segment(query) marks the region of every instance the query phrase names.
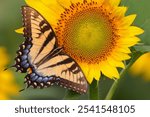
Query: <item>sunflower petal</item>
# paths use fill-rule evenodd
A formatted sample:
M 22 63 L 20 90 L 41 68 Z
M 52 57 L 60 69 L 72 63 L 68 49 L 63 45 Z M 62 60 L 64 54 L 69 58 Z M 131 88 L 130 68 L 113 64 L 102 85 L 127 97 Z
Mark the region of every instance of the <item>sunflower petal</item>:
M 119 31 L 119 35 L 122 37 L 131 37 L 136 35 L 140 35 L 140 34 L 144 33 L 144 30 L 138 27 L 134 26 L 131 26 L 126 29 L 122 30 Z
M 113 53 L 112 57 L 116 60 L 120 61 L 125 60 L 127 60 L 131 58 L 128 54 L 119 52 L 113 52 Z
M 92 67 L 89 71 L 88 78 L 88 82 L 91 84 L 94 78 L 94 76 L 95 72 L 93 68 Z
M 119 67 L 125 69 L 125 66 L 122 61 L 120 61 L 116 60 L 111 57 L 110 56 L 107 60 L 110 65 L 115 67 Z
M 129 32 L 130 30 L 131 35 L 133 33 L 135 35 L 139 35 L 145 32 L 144 31 L 144 30 L 138 27 L 134 26 L 130 26 L 128 30 Z M 127 34 L 128 34 L 128 33 L 127 32 Z
M 72 0 L 71 1 L 69 0 L 56 0 L 61 7 L 64 8 L 69 8 L 71 4 Z M 75 1 L 77 2 L 78 0 Z
M 17 33 L 23 34 L 24 27 L 22 27 L 20 28 L 15 30 L 16 34 Z
M 106 62 L 104 62 L 100 64 L 101 66 L 101 72 L 106 76 L 110 78 L 119 78 L 120 77 L 118 72 L 116 68 L 110 65 L 105 61 Z
M 131 25 L 135 19 L 136 18 L 136 14 L 132 14 L 134 15 L 125 16 L 127 17 L 122 18 L 122 21 L 121 19 L 119 23 L 118 21 L 118 24 L 115 25 L 117 25 L 117 29 L 125 29 Z
M 101 76 L 101 72 L 99 70 L 99 72 L 94 74 L 94 78 L 97 80 L 100 80 Z
M 100 68 L 99 64 L 91 64 L 93 65 L 89 65 L 90 69 L 90 72 L 95 79 L 99 80 L 101 75 L 100 72 Z
M 120 4 L 121 0 L 106 0 L 106 2 L 108 2 L 113 6 L 118 6 Z
M 93 81 L 93 77 L 89 76 L 90 67 L 89 67 L 87 63 L 80 63 L 80 66 L 88 82 L 91 83 Z
M 129 47 L 134 45 L 138 43 L 140 40 L 138 37 L 131 37 L 129 38 L 123 38 L 118 41 L 119 44 Z
M 119 46 L 118 46 L 117 50 L 120 52 L 127 53 L 131 53 L 130 49 L 127 47 L 122 47 L 121 45 Z
M 46 6 L 48 6 L 46 7 L 52 10 L 57 14 L 60 14 L 62 10 L 64 10 L 61 4 L 59 3 L 63 3 L 61 1 L 65 2 L 64 1 L 65 0 L 39 0 Z M 65 3 L 68 4 L 68 2 L 71 2 L 68 0 L 66 0 Z
M 52 10 L 51 10 L 53 7 L 52 8 L 53 4 L 52 6 L 48 8 L 44 3 L 43 5 L 43 2 L 39 0 L 25 0 L 27 4 L 35 9 L 39 12 L 40 12 L 40 15 L 41 13 L 43 17 L 52 25 L 56 25 L 57 24 L 57 20 L 58 20 L 60 14 L 58 13 L 60 12 L 55 12 Z M 57 9 L 56 7 L 55 10 Z M 47 3 L 46 1 L 45 3 Z M 48 16 L 47 14 L 48 12 Z
M 127 10 L 127 7 L 118 7 L 114 8 L 113 14 L 114 12 L 115 16 L 121 18 L 119 17 L 124 17 Z

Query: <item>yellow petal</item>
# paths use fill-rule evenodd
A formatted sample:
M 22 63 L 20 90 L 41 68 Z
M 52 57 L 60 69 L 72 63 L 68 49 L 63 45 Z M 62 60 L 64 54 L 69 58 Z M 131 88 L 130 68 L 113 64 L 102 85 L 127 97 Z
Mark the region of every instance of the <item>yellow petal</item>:
M 111 57 L 110 56 L 107 60 L 107 61 L 111 66 L 115 67 L 119 67 L 124 69 L 125 67 L 125 66 L 122 61 L 120 61 L 116 60 Z
M 94 74 L 94 77 L 97 81 L 100 80 L 101 76 L 101 72 L 99 71 L 98 73 Z
M 119 40 L 118 41 L 118 46 L 120 43 L 121 47 L 123 44 L 124 48 L 126 45 L 126 47 L 130 47 L 136 44 L 140 41 L 140 38 L 136 37 L 132 37 L 128 38 L 123 38 Z
M 84 63 L 80 63 L 80 66 L 88 82 L 91 84 L 94 78 L 97 80 L 99 80 L 100 76 L 101 76 L 100 72 L 100 68 L 99 64 L 92 64 Z
M 124 17 L 127 10 L 127 7 L 115 7 L 113 13 L 115 16 L 121 18 L 119 17 Z
M 113 54 L 111 56 L 116 60 L 121 61 L 130 59 L 131 57 L 127 54 L 119 52 L 113 52 Z
M 128 30 L 128 32 L 129 30 L 132 35 L 134 34 L 135 35 L 139 35 L 145 32 L 144 31 L 144 30 L 138 27 L 134 26 L 130 26 Z
M 122 18 L 122 21 L 121 19 L 119 23 L 118 21 L 118 24 L 115 25 L 117 25 L 117 29 L 125 29 L 131 25 L 135 19 L 136 18 L 136 14 L 132 14 L 134 15 L 125 16 L 127 17 Z
M 86 78 L 89 83 L 93 81 L 92 77 L 89 77 L 89 69 L 90 69 L 87 63 L 80 63 L 80 66 Z
M 110 78 L 119 78 L 120 77 L 118 72 L 116 68 L 110 65 L 105 61 L 105 62 L 100 63 L 101 67 L 101 72 L 106 76 Z
M 121 39 L 117 41 L 120 43 L 122 43 L 127 44 L 131 42 L 136 42 L 140 41 L 140 38 L 134 36 L 134 37 L 125 38 L 121 38 Z
M 24 27 L 18 29 L 16 29 L 15 32 L 18 33 L 23 34 Z
M 56 6 L 54 11 L 54 6 L 52 5 L 49 7 L 45 5 L 48 5 L 49 2 L 47 1 L 54 1 L 52 0 L 47 0 L 44 5 L 43 2 L 39 0 L 25 0 L 27 4 L 37 10 L 51 25 L 56 25 L 57 23 L 57 21 L 59 18 L 60 13 L 58 12 L 60 11 Z M 59 6 L 58 4 L 57 6 Z
M 75 1 L 70 0 L 72 1 L 68 0 L 56 0 L 61 7 L 64 8 L 69 8 L 71 4 L 71 2 L 74 3 Z M 76 0 L 76 4 L 77 2 L 79 0 Z
M 127 47 L 122 47 L 121 45 L 117 47 L 118 52 L 127 53 L 131 53 L 130 49 Z
M 90 70 L 89 71 L 90 73 L 88 74 L 92 75 L 90 76 L 96 79 L 97 80 L 99 80 L 101 75 L 100 72 L 100 68 L 99 64 L 92 64 L 90 65 L 89 66 Z
M 144 30 L 138 27 L 134 26 L 131 26 L 126 29 L 119 30 L 118 33 L 121 37 L 131 37 L 142 34 L 143 32 L 144 34 Z
M 90 84 L 91 84 L 94 78 L 94 74 L 95 74 L 94 68 L 91 68 L 89 71 L 89 73 L 87 77 L 87 79 L 89 83 Z
M 121 0 L 106 0 L 104 1 L 108 2 L 113 6 L 118 6 L 120 4 Z
M 65 1 L 63 0 L 39 0 L 46 6 L 48 6 L 46 7 L 54 11 L 55 13 L 60 14 L 61 14 L 61 13 L 64 9 L 61 4 L 59 4 L 63 2 L 66 3 L 67 4 L 71 1 L 67 0 Z M 61 1 L 62 1 L 62 2 L 61 2 Z M 60 2 L 60 3 L 59 3 L 59 2 Z

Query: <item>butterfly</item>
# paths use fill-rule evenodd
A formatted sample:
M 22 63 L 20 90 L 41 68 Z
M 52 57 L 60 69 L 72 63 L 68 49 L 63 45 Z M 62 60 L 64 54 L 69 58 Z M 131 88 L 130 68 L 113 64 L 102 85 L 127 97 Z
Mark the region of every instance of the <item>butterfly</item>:
M 15 71 L 19 71 L 22 73 L 28 73 L 25 77 L 25 82 L 27 87 L 40 88 L 48 87 L 54 84 L 70 89 L 79 93 L 86 93 L 87 91 L 88 84 L 87 82 L 84 74 L 79 66 L 73 58 L 72 58 L 64 52 L 63 53 L 63 48 L 58 46 L 57 39 L 57 38 L 51 26 L 45 18 L 37 11 L 33 8 L 28 6 L 23 6 L 22 9 L 23 21 L 23 25 L 24 29 L 23 34 L 25 38 L 25 41 L 19 46 L 19 50 L 17 52 L 17 56 L 15 59 L 16 62 L 14 66 L 17 70 Z

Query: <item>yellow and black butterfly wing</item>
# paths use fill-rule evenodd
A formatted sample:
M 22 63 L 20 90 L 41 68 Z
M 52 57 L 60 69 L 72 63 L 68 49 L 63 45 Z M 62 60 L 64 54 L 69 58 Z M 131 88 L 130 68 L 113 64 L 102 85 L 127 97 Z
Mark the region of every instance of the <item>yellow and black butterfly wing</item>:
M 50 25 L 37 11 L 30 7 L 26 6 L 22 7 L 23 20 L 24 24 L 24 30 L 25 42 L 21 45 L 16 58 L 16 68 L 22 72 L 26 72 L 28 73 L 26 77 L 25 76 L 25 81 L 29 88 L 29 86 L 33 86 L 34 88 L 41 87 L 39 88 L 47 87 L 55 83 L 59 85 L 73 90 L 80 93 L 85 93 L 87 90 L 87 82 L 83 73 L 79 66 L 71 57 L 64 53 L 62 48 L 57 46 L 57 40 L 54 32 L 51 26 Z
M 57 46 L 56 44 L 56 40 L 54 32 L 48 22 L 36 11 L 32 8 L 27 6 L 23 6 L 22 8 L 23 22 L 24 32 L 25 42 L 22 43 L 22 45 L 20 45 L 19 49 L 17 52 L 17 57 L 15 58 L 16 62 L 15 67 L 18 69 L 16 70 L 24 73 L 28 71 L 26 70 L 31 66 L 27 63 L 31 62 L 29 63 L 33 64 L 40 59 L 41 59 L 53 50 Z M 29 60 L 30 58 L 30 62 Z
M 25 6 L 27 7 L 22 7 L 22 11 L 24 26 L 24 35 L 27 40 L 31 40 L 32 46 L 32 48 L 30 50 L 29 56 L 32 64 L 34 64 L 38 61 L 40 60 L 49 53 L 51 53 L 53 49 L 55 49 L 57 45 L 56 40 L 56 38 L 54 32 L 48 22 L 36 11 L 33 8 L 29 7 Z
M 50 56 L 52 55 L 48 56 L 47 55 L 47 59 L 39 64 L 38 64 L 37 68 L 38 67 L 36 72 L 39 74 L 43 74 L 43 76 L 54 76 L 56 79 L 56 83 L 61 86 L 63 86 L 78 92 L 86 92 L 87 90 L 87 83 L 85 79 L 85 77 L 80 68 L 74 60 L 70 57 L 62 52 L 58 52 L 60 53 Z

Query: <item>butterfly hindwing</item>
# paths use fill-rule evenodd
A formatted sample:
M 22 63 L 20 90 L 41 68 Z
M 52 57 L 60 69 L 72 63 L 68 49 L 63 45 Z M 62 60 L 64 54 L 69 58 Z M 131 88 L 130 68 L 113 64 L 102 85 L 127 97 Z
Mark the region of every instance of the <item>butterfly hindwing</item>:
M 44 61 L 37 69 L 38 74 L 39 73 L 43 73 L 45 77 L 46 76 L 50 76 L 48 75 L 55 76 L 56 78 L 60 78 L 57 82 L 58 84 L 71 89 L 76 91 L 80 91 L 80 90 L 84 92 L 86 92 L 87 87 L 87 83 L 85 79 L 85 77 L 80 68 L 74 60 L 70 57 L 62 52 L 61 52 L 57 54 L 51 58 L 51 57 L 46 60 L 48 61 Z M 52 72 L 49 72 L 50 71 Z
M 26 40 L 26 41 L 21 44 L 18 51 L 17 52 L 17 57 L 15 59 L 16 62 L 14 66 L 18 69 L 15 71 L 20 71 L 22 73 L 26 73 L 28 68 L 30 67 L 29 61 L 28 60 L 28 56 L 27 55 L 29 54 L 29 50 L 31 47 L 31 42 L 30 42 Z
M 16 66 L 17 70 L 21 70 L 21 72 L 27 72 L 27 74 L 25 78 L 25 82 L 26 82 L 28 87 L 32 86 L 35 88 L 39 87 L 41 88 L 50 86 L 55 83 L 59 85 L 70 89 L 80 93 L 85 93 L 87 90 L 87 82 L 83 73 L 79 66 L 71 57 L 64 53 L 62 48 L 58 46 L 56 37 L 54 32 L 52 28 L 48 22 L 34 9 L 28 6 L 23 6 L 22 9 L 24 28 L 24 32 L 25 42 L 21 45 L 19 51 L 17 52 L 16 63 L 15 67 Z

